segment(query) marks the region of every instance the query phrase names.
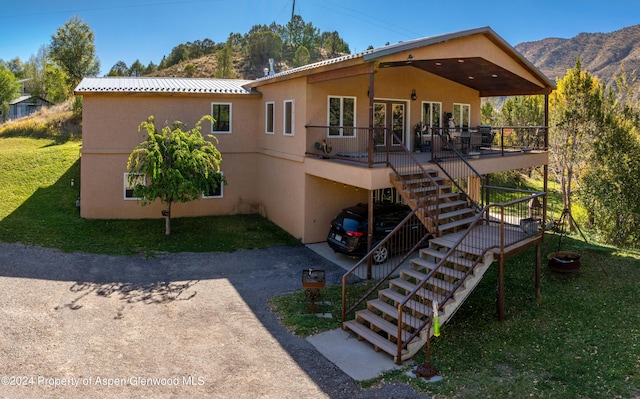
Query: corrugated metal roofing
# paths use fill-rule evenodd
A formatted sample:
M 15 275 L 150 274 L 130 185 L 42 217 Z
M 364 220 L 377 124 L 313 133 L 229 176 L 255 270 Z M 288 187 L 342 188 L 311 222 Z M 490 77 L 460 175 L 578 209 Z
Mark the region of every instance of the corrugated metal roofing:
M 75 89 L 76 93 L 103 92 L 127 92 L 150 93 L 192 93 L 215 94 L 235 94 L 242 95 L 256 93 L 249 89 L 242 87 L 252 81 L 248 80 L 219 79 L 189 78 L 162 78 L 140 77 L 90 77 L 83 79 Z

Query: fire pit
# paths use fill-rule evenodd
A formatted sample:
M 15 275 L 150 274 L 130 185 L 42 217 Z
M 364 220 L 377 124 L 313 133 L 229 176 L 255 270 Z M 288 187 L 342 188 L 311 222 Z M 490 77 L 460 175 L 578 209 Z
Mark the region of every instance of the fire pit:
M 553 252 L 548 255 L 548 265 L 551 270 L 555 272 L 562 273 L 568 273 L 575 272 L 579 270 L 581 266 L 581 255 L 575 252 L 567 251 L 561 251 L 557 252 Z
M 307 299 L 310 303 L 310 309 L 311 313 L 316 313 L 316 304 L 320 298 L 320 291 L 325 285 L 325 270 L 321 269 L 310 269 L 312 268 L 302 270 L 302 286 L 306 290 L 307 296 L 306 294 Z

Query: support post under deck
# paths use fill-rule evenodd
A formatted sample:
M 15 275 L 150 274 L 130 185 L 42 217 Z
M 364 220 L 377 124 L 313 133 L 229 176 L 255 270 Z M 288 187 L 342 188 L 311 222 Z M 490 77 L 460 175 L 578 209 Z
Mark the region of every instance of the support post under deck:
M 502 253 L 499 260 L 498 283 L 498 291 L 497 306 L 498 320 L 503 322 L 504 316 L 504 302 L 505 304 L 504 295 L 504 256 Z

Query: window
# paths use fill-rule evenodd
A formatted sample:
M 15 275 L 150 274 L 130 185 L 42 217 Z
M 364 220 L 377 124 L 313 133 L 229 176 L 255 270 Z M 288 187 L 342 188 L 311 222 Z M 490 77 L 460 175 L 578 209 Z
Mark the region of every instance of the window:
M 265 105 L 265 133 L 268 134 L 274 134 L 274 116 L 275 106 L 274 102 L 267 102 Z
M 422 126 L 425 126 L 429 129 L 425 132 L 422 133 L 431 133 L 431 130 L 429 128 L 441 128 L 441 103 L 437 102 L 422 102 Z
M 216 121 L 212 123 L 212 133 L 232 133 L 232 103 L 212 103 L 211 115 L 214 119 Z
M 132 173 L 124 172 L 124 200 L 138 200 L 142 198 L 138 197 L 134 197 L 134 188 L 138 185 L 146 185 L 146 175 L 139 173 Z
M 465 104 L 453 103 L 453 117 L 455 120 L 458 127 L 463 128 L 470 128 L 470 104 Z
M 218 179 L 218 185 L 215 189 L 211 188 L 206 192 L 203 193 L 202 197 L 207 199 L 214 198 L 223 198 L 223 191 L 224 183 L 222 179 Z M 222 171 L 218 174 L 223 177 L 223 172 Z
M 355 137 L 355 123 L 356 119 L 355 110 L 356 101 L 355 97 L 329 97 L 328 110 L 328 123 L 330 127 L 328 134 L 330 136 Z
M 294 100 L 285 100 L 284 103 L 284 112 L 283 135 L 294 135 Z

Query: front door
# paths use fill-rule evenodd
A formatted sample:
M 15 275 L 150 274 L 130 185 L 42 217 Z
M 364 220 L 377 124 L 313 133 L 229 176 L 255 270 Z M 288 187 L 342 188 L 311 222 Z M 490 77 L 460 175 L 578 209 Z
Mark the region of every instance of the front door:
M 395 145 L 396 148 L 405 143 L 405 135 L 406 129 L 405 112 L 406 102 L 383 100 L 375 100 L 374 105 L 374 143 L 378 146 L 387 146 L 390 142 L 392 149 Z

